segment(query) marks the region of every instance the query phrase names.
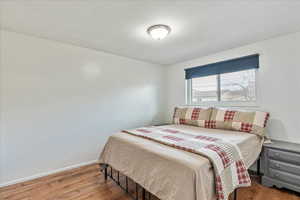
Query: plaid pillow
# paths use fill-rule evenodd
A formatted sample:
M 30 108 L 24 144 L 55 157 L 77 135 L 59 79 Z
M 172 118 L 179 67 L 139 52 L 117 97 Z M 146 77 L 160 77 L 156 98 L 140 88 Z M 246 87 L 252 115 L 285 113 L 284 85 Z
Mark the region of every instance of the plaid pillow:
M 225 129 L 238 131 L 252 133 L 257 135 L 264 136 L 264 133 L 267 121 L 269 117 L 269 113 L 260 111 L 243 111 L 225 110 L 221 109 L 213 108 L 212 113 L 210 119 L 210 128 Z
M 212 109 L 213 108 L 196 108 L 192 107 L 186 108 L 180 108 L 176 107 L 174 112 L 173 121 L 174 124 L 183 124 L 197 126 L 201 127 L 205 127 L 206 125 L 209 121 Z

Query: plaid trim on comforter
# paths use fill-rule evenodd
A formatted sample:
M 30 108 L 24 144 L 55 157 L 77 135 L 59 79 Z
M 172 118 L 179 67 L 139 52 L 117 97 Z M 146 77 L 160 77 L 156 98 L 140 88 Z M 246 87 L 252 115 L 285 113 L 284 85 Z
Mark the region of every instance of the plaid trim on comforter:
M 236 188 L 249 186 L 251 185 L 251 181 L 243 160 L 241 153 L 237 145 L 221 139 L 212 137 L 206 135 L 202 135 L 185 132 L 181 130 L 173 128 L 153 127 L 144 127 L 130 130 L 124 130 L 122 132 L 152 140 L 172 147 L 197 154 L 207 157 L 211 162 L 214 169 L 215 177 L 216 195 L 218 200 L 227 200 L 230 193 L 234 191 Z

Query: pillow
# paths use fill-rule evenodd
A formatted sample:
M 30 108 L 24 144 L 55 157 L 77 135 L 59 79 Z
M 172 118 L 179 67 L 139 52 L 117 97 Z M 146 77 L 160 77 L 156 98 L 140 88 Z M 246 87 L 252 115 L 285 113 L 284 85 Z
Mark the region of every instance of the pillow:
M 209 124 L 209 128 L 213 128 L 222 129 L 232 130 L 244 132 L 251 133 L 261 136 L 264 136 L 264 133 L 267 121 L 269 117 L 269 113 L 268 112 L 256 111 L 238 111 L 213 108 Z
M 176 107 L 174 112 L 173 121 L 174 124 L 183 124 L 197 126 L 201 127 L 205 127 L 210 118 L 211 112 L 212 112 L 212 108 L 195 108 L 197 107 L 180 108 Z

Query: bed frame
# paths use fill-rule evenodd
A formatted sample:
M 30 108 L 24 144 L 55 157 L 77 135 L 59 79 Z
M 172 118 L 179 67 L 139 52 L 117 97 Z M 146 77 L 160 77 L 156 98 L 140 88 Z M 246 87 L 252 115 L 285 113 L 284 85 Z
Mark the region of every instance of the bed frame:
M 142 200 L 146 200 L 146 192 L 148 193 L 148 197 L 147 200 L 151 200 L 151 198 L 152 194 L 140 185 L 138 183 L 134 182 L 135 184 L 135 195 L 133 195 L 130 193 L 129 192 L 128 181 L 128 177 L 124 175 L 125 177 L 125 187 L 123 187 L 120 183 L 120 172 L 114 169 L 110 166 L 107 164 L 103 164 L 102 163 L 101 168 L 104 169 L 104 177 L 106 182 L 109 176 L 121 189 L 122 189 L 134 200 L 139 200 L 139 193 L 138 189 L 139 187 L 142 188 Z M 256 163 L 257 167 L 257 171 L 255 175 L 260 176 L 260 155 Z M 238 199 L 237 194 L 237 190 L 239 189 L 235 189 L 233 193 L 233 200 L 237 200 Z M 117 175 L 117 179 L 116 180 L 113 176 L 113 170 L 116 171 Z M 108 173 L 108 170 L 110 170 L 110 173 Z
M 142 188 L 142 200 L 146 200 L 146 189 L 142 187 L 142 186 L 135 182 L 134 182 L 136 187 L 135 188 L 135 195 L 133 195 L 130 193 L 129 192 L 128 181 L 128 177 L 124 175 L 125 177 L 125 187 L 123 187 L 120 183 L 120 172 L 116 170 L 115 170 L 117 174 L 117 178 L 116 180 L 113 176 L 113 169 L 112 167 L 108 165 L 104 165 L 104 177 L 106 182 L 109 176 L 121 189 L 122 189 L 134 200 L 139 200 L 139 193 L 138 189 L 139 187 Z M 233 200 L 237 200 L 237 189 L 235 189 L 233 193 Z M 151 200 L 152 195 L 148 190 L 148 196 L 147 200 Z M 110 173 L 108 173 L 108 170 L 110 170 Z
M 120 172 L 114 169 L 110 166 L 106 164 L 101 167 L 104 168 L 104 177 L 106 182 L 109 176 L 122 190 L 123 190 L 134 200 L 139 200 L 139 187 L 142 188 L 142 200 L 146 200 L 146 191 L 142 186 L 135 182 L 135 193 L 133 194 L 129 193 L 128 181 L 128 177 L 124 175 L 125 177 L 125 187 L 123 187 L 120 183 Z M 113 176 L 113 170 L 116 171 L 117 175 L 117 179 L 116 180 Z M 150 192 L 148 190 L 148 196 L 147 200 L 151 200 L 151 196 L 152 196 Z M 107 172 L 110 171 L 110 173 Z

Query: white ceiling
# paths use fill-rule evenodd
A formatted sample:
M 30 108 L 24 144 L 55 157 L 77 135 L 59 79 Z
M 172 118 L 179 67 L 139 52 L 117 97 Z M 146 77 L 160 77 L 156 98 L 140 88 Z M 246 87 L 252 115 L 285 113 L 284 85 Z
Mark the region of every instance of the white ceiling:
M 153 63 L 166 64 L 171 64 L 251 43 L 284 34 L 300 31 L 300 2 L 288 0 L 230 0 L 224 1 L 210 0 L 180 1 L 154 0 L 150 1 L 142 0 L 106 0 L 101 1 L 85 0 L 78 1 L 74 0 L 40 0 L 33 1 L 1 1 L 1 28 L 82 46 Z M 169 25 L 172 29 L 171 34 L 165 39 L 161 41 L 155 41 L 146 34 L 147 27 L 157 23 Z

